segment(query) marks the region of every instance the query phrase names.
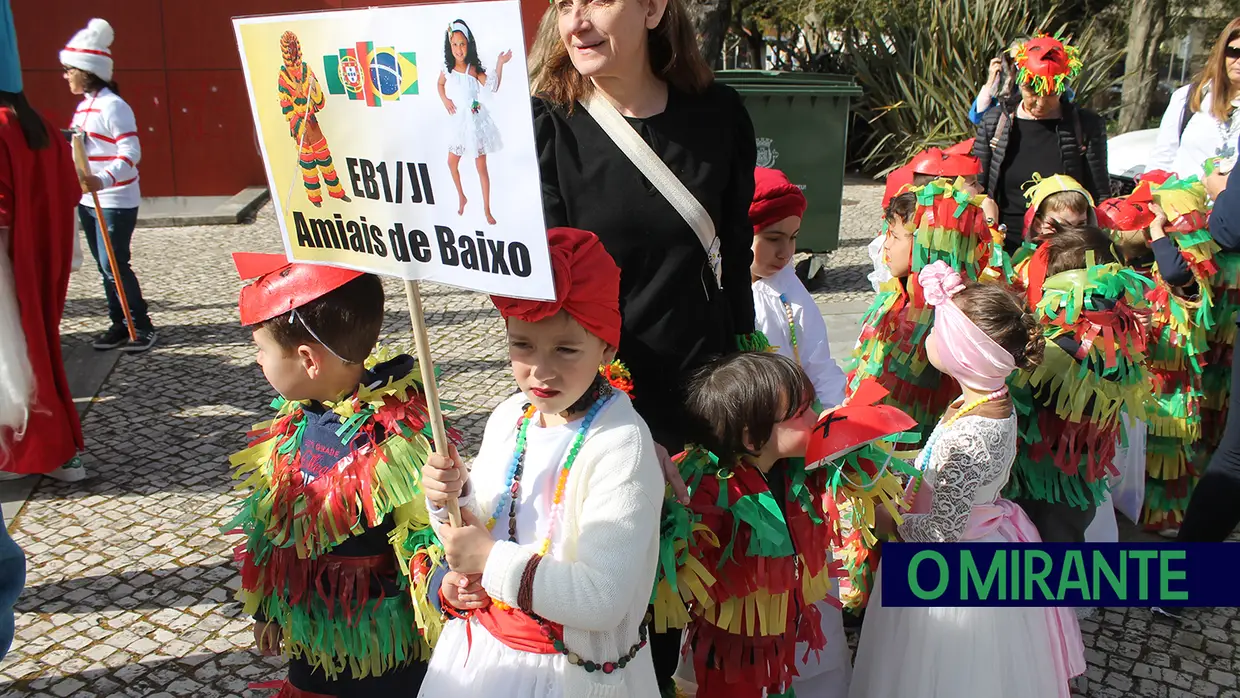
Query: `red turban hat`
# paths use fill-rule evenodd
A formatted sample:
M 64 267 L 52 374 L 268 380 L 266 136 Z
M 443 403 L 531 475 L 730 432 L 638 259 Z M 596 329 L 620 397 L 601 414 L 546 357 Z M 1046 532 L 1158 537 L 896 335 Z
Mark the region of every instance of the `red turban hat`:
M 807 206 L 807 201 L 800 188 L 790 182 L 784 173 L 774 169 L 758 167 L 755 171 L 755 183 L 754 196 L 749 209 L 749 217 L 755 234 L 789 217 L 803 217 Z
M 361 276 L 363 272 L 329 266 L 289 262 L 284 255 L 263 253 L 233 253 L 234 262 L 241 279 L 259 279 L 241 289 L 239 307 L 242 326 L 248 327 L 287 313 L 319 298 Z
M 492 296 L 492 301 L 505 319 L 514 317 L 529 322 L 536 322 L 550 317 L 563 310 L 590 332 L 605 341 L 610 347 L 619 347 L 621 320 L 619 305 L 620 270 L 594 233 L 572 228 L 554 228 L 548 231 L 549 251 L 554 278 L 556 301 L 541 301 Z

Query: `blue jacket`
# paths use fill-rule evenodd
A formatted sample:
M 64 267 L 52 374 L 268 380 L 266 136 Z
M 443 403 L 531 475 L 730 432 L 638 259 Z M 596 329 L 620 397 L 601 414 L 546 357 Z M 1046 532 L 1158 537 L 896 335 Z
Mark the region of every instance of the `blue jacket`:
M 1209 217 L 1209 228 L 1211 235 L 1225 252 L 1240 252 L 1240 180 L 1237 176 L 1240 171 L 1240 166 L 1231 172 L 1228 179 L 1228 186 L 1219 196 Z
M 4 657 L 10 647 L 14 637 L 15 623 L 14 606 L 25 585 L 26 575 L 26 560 L 23 552 L 10 536 L 0 519 L 0 660 Z

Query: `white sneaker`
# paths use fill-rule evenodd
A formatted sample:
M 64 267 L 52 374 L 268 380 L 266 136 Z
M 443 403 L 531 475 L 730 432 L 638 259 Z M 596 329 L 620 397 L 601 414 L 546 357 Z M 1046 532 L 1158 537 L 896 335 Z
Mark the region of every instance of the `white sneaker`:
M 90 476 L 82 464 L 80 457 L 75 456 L 70 461 L 47 474 L 48 477 L 64 482 L 78 482 L 86 479 Z

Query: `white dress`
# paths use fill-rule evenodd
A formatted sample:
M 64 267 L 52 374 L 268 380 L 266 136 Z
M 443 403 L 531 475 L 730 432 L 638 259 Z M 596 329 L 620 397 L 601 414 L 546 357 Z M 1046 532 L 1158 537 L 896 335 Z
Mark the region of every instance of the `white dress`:
M 957 698 L 961 697 L 1050 698 L 1068 695 L 1067 677 L 1084 670 L 1083 648 L 1072 609 L 1014 608 L 893 608 L 882 606 L 882 567 L 881 562 L 858 647 L 850 698 Z M 932 436 L 933 449 L 921 461 L 924 476 L 913 511 L 899 527 L 900 536 L 908 542 L 1015 542 L 1020 539 L 1037 541 L 1036 531 L 1017 506 L 1000 498 L 1017 451 L 1017 426 L 1015 414 L 1005 420 L 965 415 L 946 430 L 940 425 Z
M 658 550 L 658 520 L 663 488 L 662 476 L 649 432 L 625 395 L 617 393 L 597 416 L 570 471 L 549 557 L 540 562 L 534 581 L 533 610 L 549 620 L 564 624 L 564 643 L 587 660 L 614 661 L 636 642 L 652 589 Z M 540 654 L 512 649 L 490 634 L 477 620 L 448 621 L 435 647 L 419 696 L 425 698 L 643 698 L 659 694 L 649 646 L 643 647 L 625 668 L 608 675 L 569 664 L 564 654 Z M 581 422 L 558 428 L 528 428 L 526 455 L 517 507 L 517 545 L 507 541 L 508 512 L 499 515 L 491 536 L 498 541 L 487 561 L 481 584 L 492 597 L 514 606 L 524 564 L 545 538 L 558 471 Z M 512 458 L 524 397 L 518 393 L 499 406 L 488 420 L 481 448 L 469 475 L 472 494 L 459 501 L 485 521 L 492 514 Z M 443 511 L 431 509 L 435 518 L 442 522 Z
M 503 147 L 501 135 L 490 115 L 485 103 L 486 96 L 498 90 L 499 81 L 496 74 L 487 74 L 487 86 L 482 85 L 477 79 L 466 72 L 451 71 L 444 69 L 442 73 L 446 78 L 445 93 L 455 106 L 456 112 L 452 115 L 448 135 L 448 148 L 450 153 L 464 157 L 473 157 L 498 153 Z

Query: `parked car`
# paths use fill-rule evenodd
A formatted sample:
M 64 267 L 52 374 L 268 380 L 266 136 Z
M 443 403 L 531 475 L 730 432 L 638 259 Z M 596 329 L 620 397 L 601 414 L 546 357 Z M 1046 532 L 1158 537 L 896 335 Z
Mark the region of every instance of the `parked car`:
M 1125 133 L 1108 139 L 1108 156 L 1107 167 L 1110 180 L 1112 196 L 1122 196 L 1128 194 L 1135 188 L 1137 176 L 1146 171 L 1146 163 L 1155 146 L 1158 129 L 1146 129 Z

